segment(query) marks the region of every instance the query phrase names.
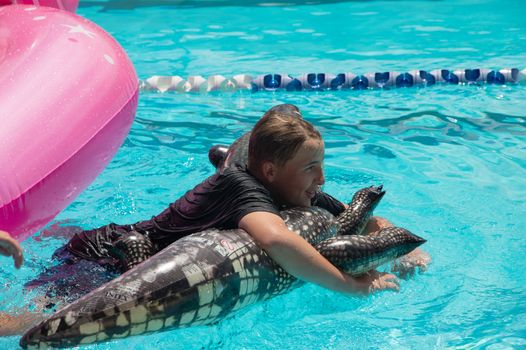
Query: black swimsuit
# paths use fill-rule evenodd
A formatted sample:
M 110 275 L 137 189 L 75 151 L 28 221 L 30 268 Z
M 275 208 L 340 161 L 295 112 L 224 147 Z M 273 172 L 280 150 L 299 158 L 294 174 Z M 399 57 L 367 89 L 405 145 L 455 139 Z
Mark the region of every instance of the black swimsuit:
M 244 165 L 235 165 L 211 176 L 181 197 L 158 215 L 149 220 L 138 222 L 132 225 L 121 225 L 111 224 L 92 230 L 84 231 L 75 235 L 67 245 L 67 249 L 76 256 L 91 260 L 98 260 L 111 258 L 108 254 L 106 247 L 131 231 L 136 231 L 147 235 L 158 251 L 184 236 L 210 228 L 229 229 L 237 228 L 240 220 L 249 213 L 261 211 L 273 213 L 279 215 L 279 208 L 267 189 L 254 177 L 249 173 Z M 344 206 L 330 195 L 320 192 L 312 199 L 312 204 L 326 209 L 336 216 L 344 210 Z

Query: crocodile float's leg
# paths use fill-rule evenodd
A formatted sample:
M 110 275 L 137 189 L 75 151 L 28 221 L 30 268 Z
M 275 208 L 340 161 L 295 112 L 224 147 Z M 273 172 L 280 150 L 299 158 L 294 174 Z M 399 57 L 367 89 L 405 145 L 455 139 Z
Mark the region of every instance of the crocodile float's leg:
M 120 261 L 122 272 L 126 272 L 155 254 L 155 251 L 152 243 L 148 236 L 136 231 L 131 231 L 129 234 L 125 235 L 113 243 L 105 245 L 106 248 L 111 255 Z

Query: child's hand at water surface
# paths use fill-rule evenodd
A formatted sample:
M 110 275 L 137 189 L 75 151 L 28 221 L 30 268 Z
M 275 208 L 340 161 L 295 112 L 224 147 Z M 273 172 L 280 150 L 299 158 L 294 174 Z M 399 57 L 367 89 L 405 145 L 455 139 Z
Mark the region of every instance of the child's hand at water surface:
M 0 255 L 8 256 L 12 256 L 14 260 L 16 268 L 20 268 L 23 262 L 23 257 L 22 250 L 18 242 L 13 238 L 6 232 L 0 230 Z

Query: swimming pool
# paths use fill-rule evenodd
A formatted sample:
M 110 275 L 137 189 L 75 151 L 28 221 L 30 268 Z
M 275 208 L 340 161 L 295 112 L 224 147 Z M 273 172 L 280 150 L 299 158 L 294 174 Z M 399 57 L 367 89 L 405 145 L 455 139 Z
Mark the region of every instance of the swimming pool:
M 21 271 L 13 270 L 2 257 L 0 310 L 6 310 L 31 297 L 22 293 L 22 285 L 48 264 L 53 250 L 64 242 L 47 234 L 66 226 L 96 227 L 112 221 L 126 224 L 155 214 L 214 170 L 207 161 L 207 148 L 214 143 L 229 143 L 252 126 L 265 110 L 277 103 L 294 103 L 301 108 L 306 118 L 318 126 L 326 141 L 326 191 L 347 202 L 355 190 L 366 185 L 383 183 L 388 192 L 375 212 L 428 239 L 424 247 L 434 259 L 429 271 L 402 283 L 401 293 L 383 293 L 367 298 L 348 298 L 311 285 L 246 310 L 218 325 L 167 332 L 87 347 L 91 349 L 123 348 L 234 349 L 461 348 L 505 349 L 526 347 L 525 243 L 521 235 L 526 229 L 526 116 L 521 104 L 526 97 L 525 86 L 438 86 L 422 89 L 411 89 L 301 93 L 142 94 L 132 131 L 114 160 L 95 182 L 41 234 L 24 242 L 27 262 Z M 349 71 L 360 73 L 410 69 L 523 67 L 526 60 L 526 6 L 517 1 L 354 1 L 309 5 L 304 1 L 287 1 L 287 7 L 254 1 L 163 1 L 135 7 L 124 1 L 85 1 L 77 12 L 99 24 L 117 38 L 129 54 L 141 79 L 153 75 L 188 75 L 332 72 Z M 16 348 L 19 337 L 0 338 L 0 348 Z

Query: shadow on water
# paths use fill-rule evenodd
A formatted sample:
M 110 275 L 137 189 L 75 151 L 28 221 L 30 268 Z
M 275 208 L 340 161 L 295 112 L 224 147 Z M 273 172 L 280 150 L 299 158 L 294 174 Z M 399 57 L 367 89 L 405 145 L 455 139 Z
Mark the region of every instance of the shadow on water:
M 425 146 L 440 146 L 444 144 L 459 146 L 468 143 L 477 149 L 501 151 L 511 149 L 510 153 L 505 152 L 507 158 L 519 159 L 512 154 L 519 139 L 526 137 L 526 122 L 525 117 L 500 113 L 488 112 L 478 113 L 477 117 L 461 116 L 454 113 L 450 114 L 442 110 L 427 110 L 408 112 L 404 110 L 402 115 L 381 118 L 352 120 L 344 125 L 340 123 L 334 123 L 329 120 L 317 120 L 315 124 L 322 129 L 325 135 L 331 135 L 326 141 L 326 145 L 331 148 L 338 147 L 351 147 L 356 144 L 361 144 L 361 152 L 384 159 L 397 159 L 397 152 L 391 147 L 395 141 L 387 141 L 386 135 L 401 140 L 421 144 Z M 372 142 L 374 133 L 384 142 Z M 349 121 L 344 115 L 334 119 Z
M 81 1 L 79 7 L 103 6 L 103 10 L 126 10 L 145 7 L 164 7 L 187 8 L 216 7 L 270 7 L 315 5 L 330 3 L 361 2 L 371 2 L 380 0 L 135 0 L 131 1 L 127 0 L 93 0 L 89 1 Z M 426 0 L 430 2 L 436 2 L 442 0 Z M 396 0 L 383 0 L 386 1 L 398 1 Z M 422 0 L 413 0 L 417 2 Z
M 389 129 L 388 133 L 392 135 L 401 134 L 408 130 L 420 128 L 426 130 L 441 129 L 442 133 L 449 136 L 457 136 L 470 139 L 476 136 L 462 131 L 462 125 L 470 125 L 475 131 L 489 133 L 507 133 L 515 135 L 526 135 L 526 125 L 522 117 L 490 112 L 486 112 L 484 118 L 470 118 L 444 114 L 438 111 L 431 110 L 420 111 L 403 115 L 399 117 L 379 120 L 363 120 L 355 126 L 358 130 L 368 126 L 377 126 Z M 438 127 L 432 126 L 418 126 L 406 124 L 407 122 L 417 120 L 422 117 L 428 117 L 430 116 L 434 117 L 445 125 Z
M 240 114 L 232 112 L 226 112 L 212 111 L 204 118 L 196 118 L 195 121 L 179 121 L 157 120 L 141 117 L 135 117 L 135 124 L 140 127 L 132 128 L 130 135 L 125 142 L 126 147 L 143 147 L 156 149 L 160 147 L 167 147 L 179 151 L 186 151 L 197 152 L 200 154 L 207 154 L 209 148 L 215 144 L 229 144 L 251 128 L 257 119 L 257 114 L 252 115 Z

